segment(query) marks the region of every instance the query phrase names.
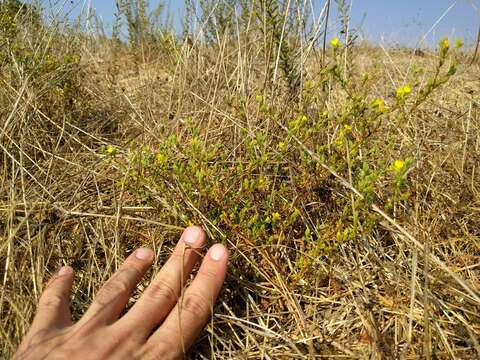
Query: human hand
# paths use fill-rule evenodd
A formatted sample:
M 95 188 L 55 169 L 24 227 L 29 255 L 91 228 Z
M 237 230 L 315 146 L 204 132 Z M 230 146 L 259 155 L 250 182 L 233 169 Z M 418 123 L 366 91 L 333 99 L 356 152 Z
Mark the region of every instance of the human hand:
M 217 244 L 211 247 L 203 260 L 197 275 L 189 287 L 182 292 L 182 287 L 199 258 L 196 250 L 205 244 L 205 233 L 198 227 L 189 227 L 184 232 L 172 255 L 130 310 L 125 315 L 121 316 L 129 299 L 137 284 L 154 261 L 154 253 L 148 249 L 138 249 L 128 257 L 112 277 L 100 289 L 88 310 L 77 323 L 72 324 L 69 306 L 69 296 L 74 276 L 72 267 L 62 267 L 50 280 L 39 301 L 37 313 L 31 326 L 15 355 L 14 359 L 120 359 L 175 359 L 182 358 L 206 323 L 225 278 L 228 259 L 227 251 L 223 245 Z

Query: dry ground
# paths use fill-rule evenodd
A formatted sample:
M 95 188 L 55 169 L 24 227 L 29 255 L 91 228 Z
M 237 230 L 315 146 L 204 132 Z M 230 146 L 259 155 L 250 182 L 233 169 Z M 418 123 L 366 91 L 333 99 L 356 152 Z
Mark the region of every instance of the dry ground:
M 142 183 L 143 192 L 123 184 L 133 149 L 146 145 L 155 149 L 173 132 L 186 142 L 190 136 L 184 124 L 190 119 L 197 123 L 204 143 L 224 143 L 231 156 L 222 162 L 243 162 L 241 143 L 265 127 L 270 115 L 259 114 L 255 98 L 264 81 L 261 57 L 248 47 L 231 49 L 177 48 L 174 56 L 135 54 L 141 61 L 122 51 L 114 61 L 109 45 L 87 42 L 81 50 L 81 100 L 74 96 L 70 109 L 47 109 L 39 102 L 39 92 L 25 80 L 25 87 L 8 84 L 8 78 L 2 75 L 2 103 L 0 177 L 0 340 L 0 351 L 6 358 L 12 353 L 31 321 L 35 305 L 46 279 L 60 264 L 70 264 L 77 270 L 72 302 L 74 316 L 79 317 L 100 285 L 132 250 L 139 246 L 150 246 L 157 252 L 156 272 L 170 252 L 183 227 L 190 221 L 204 226 L 212 241 L 225 241 L 231 252 L 230 273 L 212 318 L 190 356 L 194 358 L 230 359 L 335 358 L 446 358 L 471 359 L 480 357 L 480 96 L 480 67 L 461 57 L 458 73 L 400 124 L 392 113 L 377 131 L 376 140 L 395 135 L 395 147 L 381 147 L 378 156 L 388 162 L 409 154 L 415 158 L 409 177 L 410 200 L 383 214 L 384 198 L 379 193 L 372 211 L 379 223 L 372 230 L 357 234 L 353 240 L 335 242 L 324 251 L 312 252 L 304 242 L 302 224 L 315 224 L 309 217 L 326 219 L 323 227 L 338 220 L 334 199 L 356 197 L 346 184 L 320 167 L 310 172 L 291 156 L 283 159 L 292 168 L 298 167 L 297 182 L 291 184 L 295 206 L 301 210 L 303 220 L 296 231 L 272 230 L 273 241 L 261 243 L 241 228 L 213 222 L 206 208 L 200 208 L 183 192 L 181 183 L 169 182 L 171 194 L 179 194 L 178 206 L 153 183 Z M 415 56 L 408 50 L 359 48 L 355 50 L 356 73 L 370 73 L 370 88 L 388 104 L 394 103 L 394 89 L 403 83 L 412 62 L 434 68 L 439 54 L 428 52 L 423 56 Z M 346 94 L 330 89 L 323 109 L 307 108 L 308 118 L 314 118 L 325 110 L 334 113 Z M 285 125 L 295 113 L 285 109 L 286 99 L 280 95 L 269 99 L 270 106 L 285 115 Z M 287 137 L 283 127 L 269 124 L 269 148 Z M 320 71 L 318 55 L 312 54 L 304 75 L 313 80 Z M 291 141 L 291 153 L 305 146 L 313 151 L 316 139 Z M 240 97 L 247 101 L 247 114 L 240 114 L 238 105 Z M 108 145 L 116 148 L 115 160 L 104 153 Z M 309 257 L 308 266 L 300 267 L 296 262 Z M 329 127 L 327 138 L 336 136 L 335 127 Z M 168 217 L 169 210 L 189 213 Z M 308 190 L 314 183 L 320 186 L 317 190 Z

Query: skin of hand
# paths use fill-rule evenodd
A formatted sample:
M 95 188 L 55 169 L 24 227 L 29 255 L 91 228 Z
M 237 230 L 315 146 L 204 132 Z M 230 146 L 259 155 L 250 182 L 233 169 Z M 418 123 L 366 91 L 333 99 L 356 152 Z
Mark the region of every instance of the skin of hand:
M 73 268 L 67 266 L 60 269 L 50 280 L 39 300 L 37 312 L 32 325 L 13 358 L 26 360 L 49 359 L 182 359 L 187 351 L 203 328 L 212 312 L 213 306 L 225 279 L 227 269 L 228 255 L 226 248 L 220 244 L 212 245 L 203 260 L 196 276 L 187 289 L 182 288 L 200 257 L 198 250 L 206 243 L 206 235 L 201 228 L 192 226 L 186 229 L 170 257 L 133 306 L 122 316 L 129 298 L 139 282 L 154 261 L 154 253 L 150 249 L 140 248 L 130 255 L 116 272 L 99 290 L 90 307 L 77 323 L 72 324 L 69 306 L 69 299 L 74 276 Z

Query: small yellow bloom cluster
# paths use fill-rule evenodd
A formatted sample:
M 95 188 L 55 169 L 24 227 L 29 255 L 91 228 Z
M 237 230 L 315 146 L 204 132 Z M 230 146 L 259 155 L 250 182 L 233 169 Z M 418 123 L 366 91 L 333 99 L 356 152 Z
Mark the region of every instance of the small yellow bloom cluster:
M 272 222 L 276 222 L 280 220 L 281 219 L 281 215 L 277 212 L 273 212 L 275 213 L 272 213 Z
M 105 150 L 106 153 L 113 156 L 114 155 L 116 154 L 117 150 L 116 148 L 111 145 L 108 145 L 106 149 Z
M 446 52 L 449 50 L 450 46 L 449 40 L 448 38 L 444 38 L 440 40 L 439 44 L 441 51 Z
M 396 172 L 400 172 L 404 170 L 406 166 L 405 162 L 402 160 L 395 160 L 392 166 L 392 169 Z
M 263 190 L 267 189 L 267 185 L 266 180 L 264 176 L 260 176 L 258 179 L 257 186 L 258 189 Z
M 155 155 L 156 163 L 159 165 L 164 164 L 167 160 L 167 156 L 164 154 L 160 152 L 159 152 Z
M 385 111 L 384 105 L 384 101 L 380 98 L 378 98 L 374 100 L 372 104 L 375 109 L 376 109 L 377 113 L 384 113 Z
M 308 121 L 308 117 L 305 115 L 301 115 L 299 116 L 293 120 L 292 119 L 289 123 L 289 127 L 294 130 L 297 131 L 306 125 Z
M 272 216 L 267 216 L 264 220 L 265 223 L 270 224 L 274 224 L 281 220 L 281 216 L 278 212 L 274 212 L 270 215 Z
M 335 49 L 337 49 L 338 48 L 340 44 L 340 40 L 336 37 L 332 39 L 331 38 L 330 45 Z
M 397 97 L 402 98 L 411 93 L 411 86 L 408 84 L 407 84 L 403 86 L 398 88 L 397 89 L 396 91 Z

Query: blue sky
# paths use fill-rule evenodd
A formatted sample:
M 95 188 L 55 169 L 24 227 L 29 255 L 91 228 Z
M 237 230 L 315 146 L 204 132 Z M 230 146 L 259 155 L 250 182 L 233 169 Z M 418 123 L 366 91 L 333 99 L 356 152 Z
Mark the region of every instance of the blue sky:
M 396 44 L 411 46 L 417 45 L 419 40 L 427 33 L 439 19 L 438 23 L 425 39 L 425 45 L 436 44 L 441 37 L 448 36 L 452 38 L 462 37 L 467 44 L 475 41 L 480 21 L 480 0 L 353 0 L 352 13 L 352 24 L 360 28 L 363 35 L 369 40 L 375 43 Z M 66 1 L 66 8 L 73 8 L 72 14 L 77 14 L 80 8 L 91 1 L 91 5 L 106 24 L 111 24 L 113 20 L 114 8 L 114 0 L 80 0 L 75 1 Z M 179 28 L 183 5 L 183 0 L 164 0 L 165 7 L 168 11 L 175 27 Z M 312 0 L 318 13 L 326 0 Z M 333 21 L 329 34 L 333 37 L 339 28 Z M 150 0 L 151 6 L 155 6 L 160 1 Z

